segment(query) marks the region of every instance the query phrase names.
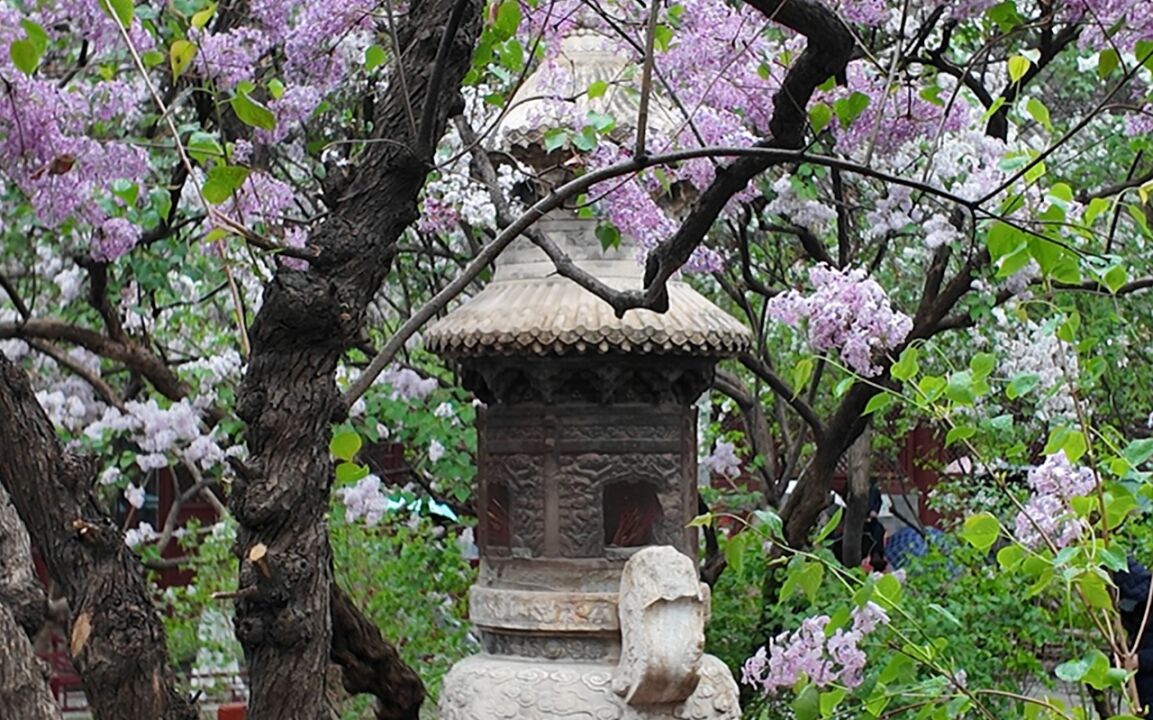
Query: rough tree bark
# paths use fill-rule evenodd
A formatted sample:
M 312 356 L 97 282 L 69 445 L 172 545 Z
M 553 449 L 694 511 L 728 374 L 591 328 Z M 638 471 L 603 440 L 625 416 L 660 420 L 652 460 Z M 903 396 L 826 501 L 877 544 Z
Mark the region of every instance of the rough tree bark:
M 327 219 L 312 234 L 309 245 L 316 255 L 307 271 L 280 269 L 265 289 L 264 301 L 251 329 L 252 354 L 237 404 L 237 414 L 248 423 L 247 438 L 251 455 L 231 496 L 231 508 L 239 524 L 236 551 L 240 559 L 240 580 L 236 611 L 236 632 L 247 656 L 250 682 L 250 719 L 329 718 L 323 681 L 330 656 L 344 665 L 346 687 L 374 692 L 381 700 L 380 718 L 415 718 L 424 693 L 416 676 L 390 667 L 399 660 L 381 649 L 379 639 L 363 636 L 373 626 L 360 618 L 351 602 L 333 604 L 331 559 L 326 520 L 333 474 L 328 449 L 332 423 L 345 415 L 333 377 L 341 355 L 362 337 L 366 308 L 389 272 L 389 250 L 418 215 L 417 198 L 431 165 L 434 147 L 449 117 L 462 109 L 458 86 L 469 66 L 483 4 L 478 0 L 424 0 L 412 3 L 400 33 L 400 64 L 387 91 L 375 122 L 386 142 L 370 143 Z M 335 608 L 336 630 L 347 635 L 333 639 Z
M 150 599 L 145 577 L 137 557 L 126 547 L 121 533 L 89 493 L 95 473 L 87 461 L 62 449 L 51 424 L 35 398 L 25 373 L 0 353 L 0 480 L 55 580 L 61 585 L 72 611 L 70 621 L 70 650 L 94 715 L 102 720 L 137 720 L 141 718 L 164 720 L 196 720 L 196 706 L 175 691 L 162 622 Z
M 869 438 L 870 434 L 866 428 L 848 449 L 848 483 L 842 541 L 842 562 L 847 567 L 858 567 L 863 561 L 863 530 L 869 514 L 870 445 Z
M 31 639 L 43 623 L 46 610 L 46 595 L 34 571 L 28 535 L 5 490 L 0 486 L 0 707 L 13 717 L 29 720 L 59 720 L 60 712 L 49 691 L 45 666 L 33 653 Z

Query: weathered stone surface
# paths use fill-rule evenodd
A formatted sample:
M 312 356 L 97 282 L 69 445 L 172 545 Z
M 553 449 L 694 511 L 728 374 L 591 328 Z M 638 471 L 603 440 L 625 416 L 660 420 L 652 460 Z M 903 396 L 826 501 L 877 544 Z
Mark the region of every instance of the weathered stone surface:
M 516 659 L 482 654 L 468 658 L 455 665 L 444 681 L 439 708 L 440 720 L 691 720 L 740 720 L 737 688 L 727 667 L 716 657 L 704 655 L 700 664 L 700 682 L 685 702 L 641 707 L 632 706 L 612 690 L 613 667 L 599 664 Z
M 477 585 L 470 590 L 470 619 L 479 626 L 516 630 L 532 630 L 548 632 L 583 632 L 616 631 L 619 627 L 616 593 L 549 592 L 496 589 Z
M 684 702 L 697 687 L 704 646 L 704 628 L 709 612 L 709 589 L 699 581 L 696 568 L 688 557 L 669 546 L 655 546 L 638 551 L 627 561 L 622 575 L 620 595 L 620 616 L 622 636 L 622 656 L 613 678 L 613 689 L 632 706 Z

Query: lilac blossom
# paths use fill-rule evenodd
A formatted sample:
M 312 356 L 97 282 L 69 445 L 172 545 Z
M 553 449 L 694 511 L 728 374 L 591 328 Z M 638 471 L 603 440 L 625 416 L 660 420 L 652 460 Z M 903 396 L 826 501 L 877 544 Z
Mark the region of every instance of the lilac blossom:
M 416 372 L 407 368 L 388 368 L 382 373 L 378 382 L 384 382 L 392 387 L 391 398 L 396 399 L 412 400 L 423 399 L 439 386 L 436 378 L 423 378 Z
M 1034 549 L 1047 546 L 1046 537 L 1058 548 L 1063 548 L 1077 541 L 1087 529 L 1087 524 L 1073 513 L 1070 503 L 1071 498 L 1089 495 L 1096 487 L 1096 479 L 1091 469 L 1071 466 L 1063 450 L 1047 457 L 1043 464 L 1031 469 L 1027 478 L 1032 494 L 1016 517 L 1015 534 L 1021 543 Z
M 336 492 L 341 498 L 346 508 L 345 517 L 348 522 L 354 522 L 362 517 L 368 526 L 374 526 L 379 523 L 385 513 L 395 507 L 396 503 L 386 496 L 381 489 L 381 479 L 374 474 L 370 474 L 358 481 L 353 487 L 340 489 Z
M 252 27 L 237 27 L 224 32 L 210 34 L 200 33 L 193 36 L 199 47 L 194 60 L 195 66 L 207 77 L 213 79 L 222 89 L 232 89 L 242 80 L 250 79 L 260 58 L 272 45 L 265 33 Z
M 110 218 L 104 222 L 97 228 L 90 253 L 94 260 L 105 262 L 110 262 L 124 255 L 134 247 L 140 236 L 139 228 L 128 220 L 121 218 Z
M 149 522 L 142 522 L 135 528 L 131 528 L 125 531 L 124 536 L 125 543 L 128 547 L 135 548 L 142 544 L 152 542 L 161 536 Z
M 134 508 L 139 509 L 143 507 L 146 497 L 144 488 L 135 485 L 130 482 L 124 491 L 124 495 L 127 502 Z
M 428 457 L 430 462 L 434 464 L 438 462 L 444 457 L 446 450 L 443 444 L 434 437 L 430 442 L 428 450 Z
M 741 459 L 737 456 L 735 445 L 729 441 L 717 439 L 712 453 L 700 461 L 702 466 L 717 474 L 730 479 L 738 477 L 741 472 Z
M 799 629 L 792 633 L 784 632 L 772 639 L 767 647 L 762 647 L 745 662 L 742 671 L 742 683 L 771 694 L 782 688 L 793 687 L 804 677 L 819 688 L 838 683 L 850 689 L 860 684 L 867 657 L 860 647 L 860 642 L 879 627 L 888 624 L 888 615 L 878 606 L 870 602 L 862 607 L 854 608 L 851 614 L 853 623 L 849 629 L 839 628 L 831 633 L 826 631 L 830 618 L 826 614 L 805 619 Z
M 805 320 L 807 324 L 808 342 L 816 352 L 838 349 L 843 361 L 854 371 L 866 377 L 876 376 L 881 370 L 873 360 L 878 354 L 895 349 L 904 341 L 912 327 L 912 320 L 906 315 L 893 309 L 886 293 L 876 281 L 866 276 L 863 270 L 836 270 L 822 264 L 810 269 L 809 277 L 815 291 L 806 297 L 795 290 L 775 297 L 768 303 L 769 316 L 792 327 Z

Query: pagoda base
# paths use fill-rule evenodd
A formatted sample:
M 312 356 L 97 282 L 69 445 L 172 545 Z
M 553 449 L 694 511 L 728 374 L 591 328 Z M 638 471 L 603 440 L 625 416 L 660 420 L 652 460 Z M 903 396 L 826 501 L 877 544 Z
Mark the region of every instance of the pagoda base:
M 597 663 L 580 663 L 500 656 L 484 653 L 464 659 L 455 665 L 444 679 L 439 704 L 439 720 L 740 720 L 738 689 L 727 666 L 715 656 L 703 655 L 700 664 L 700 680 L 695 691 L 682 703 L 638 707 L 630 705 L 612 689 L 612 679 L 616 665 Z

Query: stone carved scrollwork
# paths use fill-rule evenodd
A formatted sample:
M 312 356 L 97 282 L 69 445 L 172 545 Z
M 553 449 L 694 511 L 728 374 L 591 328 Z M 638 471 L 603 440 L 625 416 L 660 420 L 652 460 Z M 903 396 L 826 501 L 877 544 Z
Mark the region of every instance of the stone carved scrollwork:
M 507 488 L 509 504 L 507 511 L 511 534 L 511 542 L 514 552 L 518 549 L 532 556 L 543 555 L 545 538 L 544 517 L 544 487 L 541 478 L 543 470 L 543 460 L 541 456 L 526 454 L 490 455 L 485 459 L 481 477 L 492 487 L 503 485 Z
M 656 357 L 644 358 L 617 358 L 612 362 L 589 363 L 584 357 L 535 359 L 475 358 L 463 360 L 460 368 L 461 382 L 487 404 L 511 404 L 541 402 L 549 405 L 574 402 L 598 404 L 640 403 L 651 404 L 673 403 L 688 406 L 713 383 L 714 361 L 707 358 Z
M 440 720 L 644 720 L 740 720 L 737 688 L 726 666 L 714 656 L 704 656 L 701 663 L 701 679 L 694 693 L 682 703 L 636 708 L 627 704 L 611 687 L 612 669 L 602 666 L 574 663 L 523 661 L 481 655 L 469 658 L 455 665 L 445 678 L 439 704 Z
M 619 639 L 611 637 L 583 637 L 576 635 L 560 638 L 553 636 L 483 632 L 482 637 L 484 650 L 494 655 L 519 656 L 525 658 L 540 658 L 550 660 L 570 660 L 615 662 L 620 652 Z
M 604 515 L 605 509 L 601 503 L 606 487 L 618 483 L 645 483 L 652 487 L 660 506 L 660 515 L 653 524 L 653 542 L 682 548 L 684 541 L 683 526 L 685 519 L 680 485 L 682 476 L 681 457 L 673 453 L 632 453 L 617 455 L 583 453 L 578 455 L 561 455 L 558 465 L 560 480 L 560 537 L 562 554 L 567 557 L 597 557 L 603 554 L 605 542 Z

